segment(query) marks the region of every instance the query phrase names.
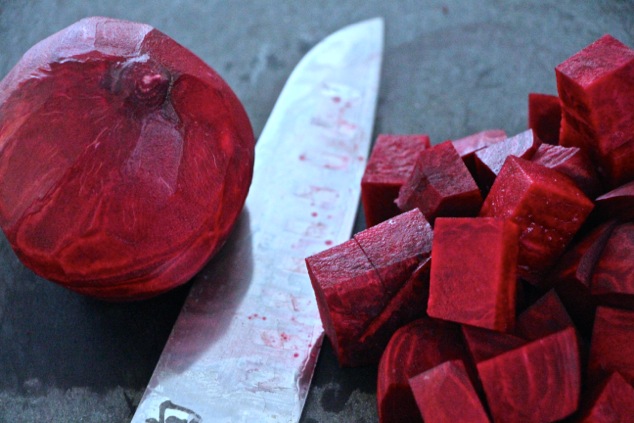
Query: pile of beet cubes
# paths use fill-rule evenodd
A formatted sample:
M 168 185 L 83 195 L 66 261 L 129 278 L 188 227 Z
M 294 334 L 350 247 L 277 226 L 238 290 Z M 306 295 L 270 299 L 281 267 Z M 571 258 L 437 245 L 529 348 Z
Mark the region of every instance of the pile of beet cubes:
M 377 403 L 381 422 L 469 422 L 634 421 L 634 411 L 634 51 L 607 34 L 556 67 L 557 95 L 529 94 L 528 130 L 509 138 L 502 130 L 489 130 L 432 146 L 427 135 L 380 135 L 375 142 L 362 182 L 362 203 L 368 228 L 344 243 L 305 259 L 326 333 L 342 366 L 378 365 Z

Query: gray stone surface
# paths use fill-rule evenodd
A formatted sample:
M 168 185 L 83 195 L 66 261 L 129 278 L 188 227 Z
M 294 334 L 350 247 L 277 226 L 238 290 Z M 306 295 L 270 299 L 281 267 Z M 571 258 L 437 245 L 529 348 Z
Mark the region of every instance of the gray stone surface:
M 146 22 L 166 33 L 200 56 L 224 77 L 244 103 L 255 130 L 259 134 L 288 75 L 304 53 L 325 36 L 348 23 L 383 15 L 387 29 L 384 65 L 375 132 L 428 133 L 434 143 L 490 128 L 502 128 L 512 135 L 525 129 L 528 92 L 556 93 L 553 67 L 606 32 L 634 47 L 634 3 L 624 0 L 583 2 L 575 0 L 539 1 L 417 1 L 413 0 L 317 1 L 173 1 L 169 2 L 7 1 L 0 1 L 0 78 L 4 76 L 32 44 L 81 18 L 95 14 Z M 127 422 L 152 372 L 188 287 L 146 302 L 133 304 L 107 304 L 81 297 L 36 276 L 20 264 L 3 237 L 0 241 L 0 422 Z M 329 346 L 324 345 L 302 422 L 377 422 L 374 390 L 376 369 L 339 369 Z M 356 230 L 364 227 L 360 218 Z

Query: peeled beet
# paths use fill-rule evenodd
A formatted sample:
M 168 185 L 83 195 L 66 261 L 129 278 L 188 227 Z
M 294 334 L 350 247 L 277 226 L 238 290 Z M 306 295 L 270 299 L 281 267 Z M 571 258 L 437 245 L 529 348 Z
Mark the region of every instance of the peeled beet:
M 554 334 L 534 341 L 477 364 L 477 369 L 484 388 L 494 422 L 554 422 L 571 414 L 577 409 L 580 390 L 580 366 L 577 339 L 574 328 L 570 327 Z
M 558 96 L 539 93 L 529 93 L 528 100 L 528 127 L 533 130 L 537 137 L 545 143 L 553 145 L 558 145 L 559 137 L 561 118 L 561 105 Z
M 472 175 L 477 175 L 476 171 L 474 159 L 475 152 L 501 141 L 505 140 L 507 136 L 505 131 L 500 129 L 492 129 L 481 131 L 458 139 L 450 140 Z
M 463 360 L 468 356 L 462 340 L 459 326 L 453 323 L 427 317 L 422 317 L 402 327 L 394 333 L 381 358 L 378 369 L 377 390 L 377 400 L 379 419 L 380 423 L 422 422 L 422 418 L 409 385 L 409 379 L 448 360 L 458 359 Z
M 591 285 L 591 293 L 599 297 L 599 303 L 612 305 L 630 309 L 634 309 L 634 221 L 617 226 L 612 232 L 603 251 L 594 268 Z
M 563 117 L 560 144 L 566 146 L 576 146 L 582 148 L 592 157 L 596 158 L 609 187 L 615 187 L 634 179 L 634 130 L 634 51 L 610 35 L 605 35 L 563 62 L 556 67 L 556 77 L 559 96 L 561 100 Z
M 634 220 L 634 180 L 614 189 L 600 196 L 595 199 L 595 213 L 599 220 L 614 219 L 618 219 L 623 221 Z
M 542 142 L 535 134 L 533 130 L 529 129 L 505 140 L 491 145 L 475 152 L 474 160 L 477 174 L 476 180 L 479 186 L 484 192 L 488 192 L 496 177 L 500 172 L 507 157 L 514 156 L 527 159 L 531 158 Z
M 419 210 L 412 210 L 369 228 L 355 235 L 351 240 L 306 258 L 306 264 L 325 331 L 332 344 L 341 366 L 357 366 L 377 363 L 392 333 L 415 316 L 424 311 L 424 301 L 427 296 L 428 267 L 419 268 L 429 258 L 433 236 L 431 227 Z M 402 309 L 388 315 L 384 312 L 398 306 Z M 414 294 L 410 299 L 399 295 L 403 289 L 405 293 Z
M 634 416 L 634 389 L 618 372 L 614 372 L 600 384 L 596 388 L 590 398 L 585 404 L 578 420 L 581 423 L 601 423 L 626 422 Z
M 399 190 L 412 171 L 420 151 L 430 147 L 430 141 L 428 136 L 423 134 L 400 135 L 394 134 L 382 134 L 377 137 L 361 181 L 361 196 L 365 219 L 368 228 L 397 215 L 400 211 L 394 202 L 398 196 Z
M 464 362 L 460 360 L 449 360 L 409 379 L 409 383 L 424 421 L 428 423 L 455 423 L 462 422 L 467 423 L 490 422 L 488 417 L 465 368 Z
M 634 342 L 634 311 L 622 310 L 609 307 L 601 306 L 597 308 L 591 340 L 589 369 L 588 370 L 590 379 L 595 382 L 613 372 L 619 372 L 630 384 L 634 382 Z
M 517 225 L 509 220 L 493 218 L 438 218 L 435 225 L 432 249 L 433 253 L 430 281 L 430 291 L 427 311 L 430 316 L 461 323 L 499 331 L 512 331 L 515 321 L 515 310 L 519 229 Z
M 542 285 L 544 274 L 556 263 L 593 208 L 593 204 L 568 177 L 552 169 L 514 156 L 509 156 L 505 162 L 480 211 L 480 216 L 508 218 L 514 221 L 520 228 L 520 246 L 518 262 L 518 272 L 520 276 L 535 285 Z
M 396 203 L 400 210 L 405 211 L 417 208 L 423 213 L 428 221 L 432 224 L 437 216 L 472 216 L 477 214 L 482 202 L 481 194 L 470 173 L 451 142 L 447 141 L 422 151 L 419 155 L 414 168 L 408 179 L 401 188 Z
M 0 226 L 22 262 L 40 275 L 84 294 L 115 300 L 139 299 L 162 293 L 189 280 L 221 248 L 242 209 L 251 180 L 254 155 L 254 137 L 245 109 L 227 84 L 199 58 L 167 36 L 147 25 L 106 18 L 86 18 L 38 43 L 26 53 L 0 84 Z

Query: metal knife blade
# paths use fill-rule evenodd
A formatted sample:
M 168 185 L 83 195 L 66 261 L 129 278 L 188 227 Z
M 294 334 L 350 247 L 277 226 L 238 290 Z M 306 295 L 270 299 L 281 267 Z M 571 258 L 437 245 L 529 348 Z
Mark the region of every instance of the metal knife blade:
M 349 26 L 331 35 L 315 46 L 299 63 L 290 76 L 257 143 L 254 176 L 244 210 L 229 240 L 219 255 L 197 276 L 132 421 L 136 423 L 165 422 L 171 417 L 190 422 L 296 422 L 300 419 L 324 333 L 303 258 L 350 238 L 359 202 L 360 181 L 368 155 L 377 100 L 383 45 L 383 19 L 376 18 Z

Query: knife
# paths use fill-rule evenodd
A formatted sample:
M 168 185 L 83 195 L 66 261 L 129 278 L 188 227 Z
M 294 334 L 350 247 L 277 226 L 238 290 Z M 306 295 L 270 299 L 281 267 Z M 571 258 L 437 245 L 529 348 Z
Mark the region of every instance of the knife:
M 134 416 L 132 423 L 163 423 L 169 420 L 192 423 L 225 422 L 297 422 L 301 416 L 323 337 L 323 331 L 314 295 L 304 263 L 304 258 L 350 238 L 359 203 L 361 178 L 370 148 L 382 60 L 384 24 L 380 17 L 345 27 L 317 44 L 298 64 L 288 79 L 256 145 L 254 176 L 244 209 L 225 247 L 196 277 Z

